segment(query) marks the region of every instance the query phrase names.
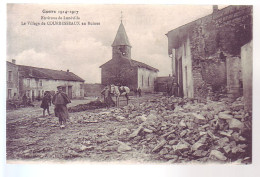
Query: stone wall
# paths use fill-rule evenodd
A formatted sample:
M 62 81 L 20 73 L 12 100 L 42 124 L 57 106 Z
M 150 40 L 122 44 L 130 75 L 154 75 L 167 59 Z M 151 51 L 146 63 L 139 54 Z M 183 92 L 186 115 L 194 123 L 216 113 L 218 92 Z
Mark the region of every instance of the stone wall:
M 101 97 L 101 91 L 104 89 L 105 85 L 97 84 L 84 84 L 84 94 L 85 98 L 87 96 L 96 96 Z
M 233 100 L 234 100 L 239 97 L 242 96 L 242 88 L 241 81 L 242 83 L 241 65 L 241 61 L 240 57 L 227 57 L 226 61 L 227 71 L 227 91 L 229 95 L 229 97 Z
M 131 66 L 129 61 L 127 60 L 113 59 L 107 63 L 106 64 L 106 65 L 102 67 L 101 72 L 101 83 L 102 85 L 115 84 L 119 84 L 127 86 L 131 89 L 133 89 L 137 88 L 137 73 L 138 75 L 137 67 L 135 67 Z
M 157 72 L 152 71 L 144 68 L 138 68 L 138 87 L 136 87 L 136 88 L 140 87 L 143 92 L 154 92 L 154 82 L 157 76 Z
M 225 64 L 227 58 L 240 57 L 240 53 L 241 47 L 252 39 L 252 6 L 229 6 L 225 8 L 173 30 L 168 32 L 169 54 L 172 54 L 172 49 L 179 49 L 189 38 L 190 44 L 192 63 L 192 71 L 194 86 L 194 97 L 201 97 L 203 93 L 205 98 L 209 93 L 209 89 L 215 91 L 226 90 L 222 88 L 228 85 L 225 77 L 231 77 L 224 74 L 227 74 L 226 70 L 237 71 L 236 65 L 230 65 L 226 69 Z M 236 87 L 236 83 L 234 83 L 229 82 L 229 88 Z

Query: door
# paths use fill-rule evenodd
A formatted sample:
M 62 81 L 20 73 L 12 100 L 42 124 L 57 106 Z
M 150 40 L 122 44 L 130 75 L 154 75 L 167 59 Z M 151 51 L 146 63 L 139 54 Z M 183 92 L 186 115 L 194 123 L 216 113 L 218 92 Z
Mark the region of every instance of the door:
M 179 73 L 178 75 L 179 79 L 178 77 L 179 91 L 179 96 L 182 97 L 183 97 L 183 75 L 182 71 L 183 73 L 182 66 L 182 57 L 181 57 L 178 62 L 178 67 L 179 65 L 178 69 Z
M 68 86 L 68 95 L 71 100 L 72 97 L 72 86 Z

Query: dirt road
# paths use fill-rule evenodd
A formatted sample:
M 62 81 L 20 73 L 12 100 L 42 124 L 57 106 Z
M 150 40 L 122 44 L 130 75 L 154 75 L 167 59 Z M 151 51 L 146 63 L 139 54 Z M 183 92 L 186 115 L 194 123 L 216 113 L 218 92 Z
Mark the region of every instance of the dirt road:
M 54 117 L 53 110 L 54 106 L 49 107 L 52 115 L 45 117 L 42 116 L 42 109 L 38 107 L 40 103 L 36 103 L 36 107 L 21 108 L 17 110 L 7 111 L 7 140 L 7 160 L 39 160 L 48 161 L 73 160 L 96 161 L 118 161 L 123 160 L 125 161 L 132 160 L 140 162 L 152 160 L 151 159 L 150 155 L 146 155 L 140 150 L 134 149 L 124 152 L 119 152 L 117 149 L 118 145 L 124 141 L 124 138 L 119 140 L 120 129 L 125 128 L 129 129 L 134 128 L 134 123 L 130 121 L 119 121 L 110 117 L 103 116 L 117 108 L 103 109 L 73 113 L 69 113 L 70 119 L 68 125 L 65 129 L 60 129 L 58 123 L 58 118 Z M 81 104 L 85 104 L 93 100 L 90 98 L 86 100 L 73 100 L 69 107 Z M 134 97 L 131 97 L 130 103 L 138 102 Z M 142 97 L 139 101 L 143 101 L 150 98 L 149 97 Z M 126 105 L 122 100 L 121 105 Z

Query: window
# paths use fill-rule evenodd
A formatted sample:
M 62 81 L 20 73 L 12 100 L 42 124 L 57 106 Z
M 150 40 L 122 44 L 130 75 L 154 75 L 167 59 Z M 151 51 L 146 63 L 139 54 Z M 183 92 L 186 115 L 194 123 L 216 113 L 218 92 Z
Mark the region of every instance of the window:
M 27 86 L 30 87 L 30 79 L 27 79 Z
M 8 90 L 8 99 L 11 99 L 11 91 L 13 90 L 9 89 Z
M 143 85 L 143 74 L 142 76 L 142 87 Z
M 12 80 L 12 71 L 8 71 L 8 81 L 11 82 Z
M 149 85 L 149 75 L 148 77 L 148 87 Z
M 39 82 L 39 85 L 40 87 L 43 86 L 42 81 L 41 79 Z

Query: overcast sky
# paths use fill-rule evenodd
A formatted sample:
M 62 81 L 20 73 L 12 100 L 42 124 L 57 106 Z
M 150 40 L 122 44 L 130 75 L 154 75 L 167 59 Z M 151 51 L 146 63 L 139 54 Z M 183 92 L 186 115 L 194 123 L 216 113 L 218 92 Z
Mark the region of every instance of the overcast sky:
M 123 11 L 123 22 L 129 39 L 132 46 L 132 59 L 143 62 L 160 70 L 159 76 L 168 76 L 171 72 L 170 59 L 167 52 L 168 47 L 166 33 L 171 30 L 199 18 L 212 13 L 212 6 L 166 5 L 84 5 L 80 4 L 76 5 L 62 5 L 30 4 L 9 4 L 7 8 L 7 60 L 16 59 L 17 64 L 61 70 L 69 70 L 84 79 L 86 83 L 101 83 L 101 69 L 98 67 L 112 58 L 112 49 L 111 45 L 115 37 L 120 21 L 121 11 Z M 78 16 L 81 22 L 98 22 L 101 24 L 96 26 L 82 25 L 61 26 L 43 25 L 38 26 L 32 25 L 22 25 L 21 23 L 31 21 L 37 22 L 58 21 L 56 20 L 41 20 L 41 16 L 48 17 L 56 17 L 63 16 L 70 17 Z M 59 14 L 58 11 L 67 11 L 79 11 L 77 15 L 73 14 Z M 43 10 L 52 11 L 56 11 L 56 13 L 43 13 Z

